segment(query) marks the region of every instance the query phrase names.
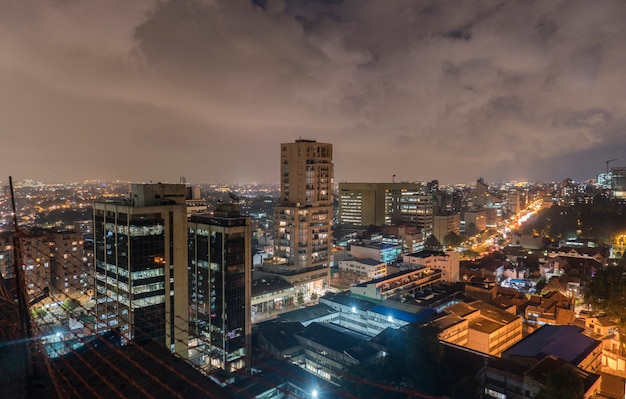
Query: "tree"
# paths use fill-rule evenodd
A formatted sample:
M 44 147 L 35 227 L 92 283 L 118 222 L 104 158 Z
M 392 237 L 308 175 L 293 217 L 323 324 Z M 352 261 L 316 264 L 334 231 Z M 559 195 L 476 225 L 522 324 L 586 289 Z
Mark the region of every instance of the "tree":
M 547 282 L 546 278 L 545 277 L 541 277 L 537 282 L 535 286 L 535 292 L 539 295 L 541 295 L 541 293 L 544 287 L 546 286 Z
M 457 234 L 453 231 L 451 231 L 444 236 L 443 240 L 443 244 L 448 247 L 454 247 L 454 248 L 458 247 L 462 244 L 462 240 L 461 236 Z
M 304 299 L 305 301 L 304 294 L 301 292 L 299 292 L 296 297 L 296 301 L 301 307 L 304 303 Z
M 43 319 L 47 313 L 45 309 L 38 307 L 40 308 L 32 308 L 31 311 L 34 317 L 37 318 L 41 318 Z
M 462 251 L 461 254 L 462 259 L 475 259 L 479 257 L 480 255 L 479 253 L 473 250 L 464 250 L 466 251 Z
M 584 395 L 584 384 L 575 367 L 569 364 L 564 364 L 563 366 L 551 372 L 547 376 L 547 380 L 544 387 L 538 392 L 537 399 L 583 399 Z
M 319 295 L 315 292 L 313 292 L 312 294 L 311 292 L 310 299 L 313 301 L 317 300 L 318 296 Z
M 61 306 L 62 309 L 68 312 L 72 312 L 74 310 L 79 306 L 80 306 L 80 302 L 77 300 L 73 298 L 69 298 L 65 300 L 64 300 Z
M 473 236 L 477 234 L 479 232 L 475 223 L 472 222 L 468 224 L 466 228 L 465 233 L 468 236 Z
M 584 293 L 585 301 L 590 304 L 595 309 L 603 312 L 608 316 L 616 319 L 619 327 L 620 349 L 622 356 L 624 353 L 624 333 L 626 326 L 626 266 L 619 265 L 615 266 L 606 267 L 597 271 L 595 275 L 586 286 Z
M 425 241 L 424 244 L 424 249 L 434 251 L 441 251 L 443 247 L 439 241 L 435 236 L 431 234 Z

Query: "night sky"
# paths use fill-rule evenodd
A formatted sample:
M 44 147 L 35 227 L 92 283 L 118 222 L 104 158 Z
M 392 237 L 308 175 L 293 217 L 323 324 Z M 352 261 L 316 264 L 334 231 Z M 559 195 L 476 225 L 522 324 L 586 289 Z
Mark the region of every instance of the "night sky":
M 605 169 L 605 160 L 619 158 L 612 166 L 626 166 L 626 3 L 621 0 L 514 1 L 326 0 L 174 0 L 0 0 L 0 180 L 33 178 L 47 183 L 89 179 L 145 181 L 176 181 L 184 174 L 189 182 L 279 182 L 279 143 L 305 138 L 334 144 L 335 181 L 389 181 L 437 180 L 443 183 L 470 182 L 482 176 L 488 182 L 508 180 L 537 181 L 592 178 Z

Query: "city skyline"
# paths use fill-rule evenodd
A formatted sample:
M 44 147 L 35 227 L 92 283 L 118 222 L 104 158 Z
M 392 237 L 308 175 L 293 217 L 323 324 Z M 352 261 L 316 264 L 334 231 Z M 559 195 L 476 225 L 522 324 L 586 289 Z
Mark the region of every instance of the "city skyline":
M 3 111 L 0 123 L 5 151 L 0 166 L 8 175 L 50 182 L 87 180 L 176 181 L 183 175 L 191 182 L 278 182 L 280 144 L 302 138 L 334 145 L 335 182 L 406 181 L 438 179 L 443 184 L 475 181 L 479 176 L 490 182 L 509 180 L 534 181 L 586 180 L 605 170 L 606 160 L 618 158 L 611 166 L 626 166 L 626 110 L 623 104 L 626 80 L 621 71 L 626 55 L 624 45 L 626 8 L 618 1 L 519 2 L 357 1 L 151 1 L 0 1 L 0 103 Z

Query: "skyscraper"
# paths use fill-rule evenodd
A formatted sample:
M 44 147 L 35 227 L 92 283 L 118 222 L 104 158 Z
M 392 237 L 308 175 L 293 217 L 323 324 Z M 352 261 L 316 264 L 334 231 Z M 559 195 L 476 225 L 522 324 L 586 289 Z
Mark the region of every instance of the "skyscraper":
M 221 204 L 212 215 L 192 215 L 189 222 L 189 281 L 190 333 L 192 340 L 190 360 L 207 371 L 217 368 L 230 372 L 250 366 L 251 306 L 251 237 L 249 217 L 240 215 L 237 204 Z
M 404 182 L 398 183 L 339 183 L 339 223 L 365 226 L 370 225 L 395 225 L 406 224 L 415 226 L 425 236 L 432 233 L 433 225 L 433 199 L 429 186 L 425 184 Z
M 263 265 L 266 270 L 280 274 L 290 282 L 297 285 L 299 291 L 305 294 L 326 288 L 329 278 L 329 268 L 331 260 L 333 208 L 333 177 L 332 144 L 300 139 L 293 143 L 281 143 L 280 169 L 281 173 L 281 192 L 280 203 L 274 208 L 274 260 Z
M 96 314 L 97 318 L 96 327 L 98 332 L 117 327 L 125 340 L 150 338 L 168 347 L 180 356 L 186 358 L 188 350 L 188 312 L 187 223 L 185 199 L 185 186 L 181 184 L 133 184 L 128 198 L 94 203 L 94 247 Z

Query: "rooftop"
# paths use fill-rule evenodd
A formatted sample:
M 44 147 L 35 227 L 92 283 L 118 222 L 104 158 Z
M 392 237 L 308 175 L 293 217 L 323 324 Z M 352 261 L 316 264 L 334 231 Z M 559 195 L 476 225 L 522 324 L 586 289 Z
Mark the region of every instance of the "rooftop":
M 252 284 L 252 297 L 259 296 L 265 294 L 294 288 L 295 287 L 280 276 L 267 276 L 265 277 L 253 279 Z
M 445 252 L 441 251 L 425 250 L 421 250 L 423 251 L 415 252 L 407 255 L 405 256 L 420 258 L 426 258 L 434 256 L 448 256 Z
M 547 356 L 552 355 L 564 360 L 573 365 L 577 365 L 590 353 L 602 343 L 590 337 L 584 336 L 582 328 L 571 325 L 557 326 L 559 325 L 544 325 L 524 339 L 503 352 L 502 357 L 509 357 L 515 356 L 524 357 L 532 357 L 540 360 Z
M 337 303 L 344 306 L 353 307 L 356 309 L 366 311 L 378 305 L 373 302 L 353 297 L 348 294 L 342 293 L 327 293 L 318 300 L 322 301 L 326 300 L 328 301 Z
M 297 335 L 337 352 L 343 352 L 354 347 L 359 345 L 360 343 L 369 341 L 370 337 L 366 335 L 334 324 L 326 323 L 320 323 L 314 322 L 308 326 Z
M 433 315 L 437 311 L 429 308 L 423 310 L 418 313 L 412 313 L 382 305 L 378 305 L 371 309 L 371 312 L 379 314 L 387 318 L 391 317 L 391 318 L 403 321 L 410 323 L 423 321 L 427 319 Z
M 503 327 L 503 324 L 495 322 L 484 317 L 479 317 L 469 322 L 469 328 L 478 331 L 485 333 L 490 334 L 498 330 Z
M 284 313 L 278 315 L 278 320 L 286 322 L 300 322 L 304 323 L 327 316 L 337 313 L 337 311 L 328 306 L 324 304 L 319 303 L 312 306 L 308 306 L 288 312 Z
M 375 266 L 380 264 L 384 264 L 385 262 L 378 260 L 377 260 L 370 258 L 352 258 L 350 259 L 346 259 L 346 261 L 356 262 L 364 265 Z

